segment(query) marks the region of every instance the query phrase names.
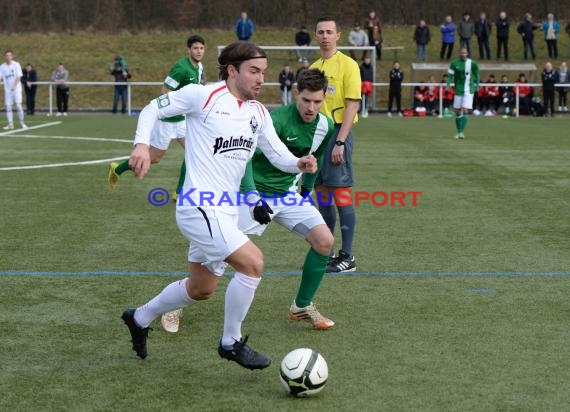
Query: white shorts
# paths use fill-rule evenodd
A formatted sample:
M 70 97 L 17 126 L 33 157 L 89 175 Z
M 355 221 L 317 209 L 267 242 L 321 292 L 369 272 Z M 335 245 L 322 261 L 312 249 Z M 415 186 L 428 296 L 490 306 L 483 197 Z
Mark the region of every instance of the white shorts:
M 186 120 L 178 122 L 157 121 L 151 133 L 150 141 L 150 145 L 161 150 L 167 150 L 172 139 L 184 139 L 186 132 Z
M 208 268 L 214 275 L 222 276 L 227 266 L 225 259 L 250 240 L 237 228 L 238 216 L 210 208 L 194 207 L 177 207 L 176 214 L 177 225 L 184 236 L 191 241 L 188 254 L 188 261 L 194 263 L 200 263 Z
M 455 95 L 454 97 L 453 108 L 456 109 L 462 109 L 460 108 L 468 109 L 472 109 L 473 107 L 473 101 L 474 95 L 472 94 L 468 94 L 461 96 Z
M 17 88 L 16 91 L 6 90 L 5 91 L 5 104 L 6 106 L 10 106 L 14 104 L 22 104 L 22 90 Z
M 308 232 L 316 226 L 325 223 L 319 211 L 308 201 L 304 201 L 301 195 L 297 193 L 289 193 L 284 199 L 279 198 L 275 199 L 271 198 L 266 199 L 266 201 L 273 211 L 272 220 L 303 238 L 306 238 Z M 261 236 L 268 225 L 260 224 L 251 217 L 250 210 L 250 206 L 243 202 L 239 207 L 239 218 L 238 227 L 244 233 L 249 235 L 253 234 Z

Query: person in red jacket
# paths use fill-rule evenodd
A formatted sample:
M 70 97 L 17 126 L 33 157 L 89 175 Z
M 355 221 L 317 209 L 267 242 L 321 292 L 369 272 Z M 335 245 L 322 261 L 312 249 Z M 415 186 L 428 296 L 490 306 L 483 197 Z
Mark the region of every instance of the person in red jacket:
M 499 89 L 494 75 L 490 74 L 488 78 L 485 82 L 485 86 L 481 85 L 478 96 L 479 104 L 479 111 L 486 116 L 491 116 L 495 115 L 498 108 L 499 100 Z M 495 86 L 488 86 L 493 85 Z
M 519 99 L 519 106 L 520 114 L 530 114 L 530 105 L 534 92 L 532 87 L 528 85 L 528 81 L 524 73 L 520 73 L 516 82 L 515 95 L 518 87 Z

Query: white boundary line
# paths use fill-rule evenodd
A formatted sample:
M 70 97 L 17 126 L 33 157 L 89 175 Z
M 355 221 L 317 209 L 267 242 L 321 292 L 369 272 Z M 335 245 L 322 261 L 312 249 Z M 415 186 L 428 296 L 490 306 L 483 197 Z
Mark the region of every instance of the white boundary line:
M 88 161 L 67 163 L 48 164 L 42 165 L 18 166 L 10 167 L 6 167 L 0 168 L 0 171 L 21 170 L 35 169 L 46 168 L 63 167 L 67 166 L 88 165 L 103 163 L 128 159 L 129 155 L 120 157 L 104 159 Z
M 7 137 L 27 138 L 34 139 L 50 139 L 73 140 L 96 141 L 116 142 L 123 143 L 131 143 L 134 141 L 132 140 L 112 138 L 96 138 L 92 137 L 70 136 L 54 136 L 32 135 L 21 135 L 14 136 L 8 135 L 4 136 L 0 134 L 0 136 Z
M 62 123 L 61 121 L 54 121 L 56 122 L 51 122 L 34 126 L 27 127 L 26 129 L 21 129 L 23 128 L 9 130 L 5 132 L 0 132 L 0 136 L 5 136 L 25 131 L 37 129 L 51 126 L 58 125 Z
M 52 136 L 30 135 L 25 135 L 19 134 L 16 136 L 12 135 L 15 133 L 57 125 L 62 123 L 61 121 L 57 121 L 29 127 L 25 129 L 14 129 L 0 133 L 0 137 L 34 138 L 58 139 L 65 140 L 101 141 L 127 143 L 132 143 L 133 140 L 106 138 L 81 137 L 63 136 Z M 26 170 L 35 169 L 60 167 L 97 164 L 128 159 L 128 155 L 120 157 L 96 160 L 88 161 L 63 163 L 36 165 L 5 167 L 0 167 L 0 171 Z

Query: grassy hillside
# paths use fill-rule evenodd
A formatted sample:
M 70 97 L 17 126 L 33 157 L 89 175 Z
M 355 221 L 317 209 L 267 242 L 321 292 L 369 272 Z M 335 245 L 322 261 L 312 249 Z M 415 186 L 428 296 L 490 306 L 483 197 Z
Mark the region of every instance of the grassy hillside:
M 132 81 L 158 82 L 162 81 L 172 63 L 186 52 L 185 40 L 194 30 L 187 32 L 156 32 L 135 34 L 125 33 L 115 35 L 84 32 L 72 35 L 64 34 L 18 34 L 0 37 L 4 49 L 14 49 L 16 60 L 23 65 L 29 62 L 36 66 L 40 80 L 48 80 L 53 69 L 61 62 L 69 69 L 71 81 L 113 81 L 107 71 L 115 54 L 123 54 L 133 75 Z M 101 108 L 110 107 L 113 92 L 111 86 L 99 87 L 73 86 L 69 108 Z M 409 79 L 410 65 L 415 55 L 415 46 L 412 40 L 413 26 L 388 26 L 383 28 L 384 46 L 402 46 L 406 49 L 398 56 Z M 217 30 L 201 30 L 200 34 L 205 37 L 209 50 L 204 61 L 208 80 L 216 80 L 216 46 L 230 43 L 235 39 L 232 32 Z M 259 28 L 255 35 L 254 41 L 261 45 L 278 45 L 293 44 L 295 29 Z M 286 62 L 297 65 L 293 52 L 271 52 L 270 65 L 266 78 L 267 83 L 277 81 L 278 72 Z M 158 93 L 159 87 L 137 88 L 133 98 L 133 105 L 138 108 Z M 435 62 L 439 61 L 440 36 L 438 27 L 431 27 L 433 40 L 429 48 L 429 60 Z M 385 52 L 378 69 L 378 81 L 385 81 L 394 56 L 392 52 Z M 510 39 L 511 57 L 513 63 L 522 61 L 521 41 L 514 31 Z M 538 55 L 536 63 L 541 68 L 547 58 L 547 52 L 541 33 L 537 33 L 536 47 Z M 559 43 L 560 61 L 555 62 L 556 66 L 565 58 L 569 57 L 570 48 L 567 36 L 563 35 Z M 274 103 L 278 101 L 276 90 L 267 88 L 261 99 L 267 103 Z M 47 88 L 43 85 L 38 92 L 38 105 L 40 109 L 47 107 Z M 341 43 L 345 46 L 349 28 L 345 28 Z M 494 38 L 491 43 L 493 54 L 495 50 Z M 384 96 L 379 93 L 379 100 Z

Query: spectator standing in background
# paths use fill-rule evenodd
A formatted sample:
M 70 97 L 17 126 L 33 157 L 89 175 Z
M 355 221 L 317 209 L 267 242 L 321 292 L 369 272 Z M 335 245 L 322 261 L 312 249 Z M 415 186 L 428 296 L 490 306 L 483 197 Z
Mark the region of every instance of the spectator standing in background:
M 568 86 L 564 86 L 562 87 L 558 87 L 559 103 L 558 111 L 568 111 L 567 96 L 568 90 Z M 569 74 L 568 69 L 566 62 L 562 62 L 559 69 L 558 74 L 559 77 L 558 82 L 560 84 L 569 84 L 570 82 Z
M 299 76 L 309 69 L 310 64 L 309 63 L 309 59 L 308 59 L 305 57 L 301 63 L 301 68 L 300 66 L 297 70 L 297 73 L 295 73 L 295 81 L 298 82 L 299 80 Z
M 496 33 L 497 41 L 497 61 L 501 56 L 501 47 L 504 51 L 504 60 L 508 62 L 508 44 L 510 24 L 505 11 L 501 11 L 497 19 L 496 23 L 497 35 Z
M 503 117 L 507 117 L 511 112 L 514 100 L 515 94 L 512 87 L 507 85 L 509 82 L 507 76 L 503 74 L 501 77 L 501 81 L 499 87 L 499 97 L 500 101 L 504 106 L 504 113 Z
M 558 48 L 557 46 L 558 34 L 560 31 L 560 27 L 558 22 L 554 19 L 554 15 L 551 13 L 549 13 L 546 20 L 543 23 L 541 29 L 544 33 L 545 40 L 547 45 L 548 53 L 549 58 L 554 59 L 558 59 Z
M 31 115 L 35 115 L 35 98 L 37 90 L 37 85 L 32 84 L 37 81 L 37 73 L 33 66 L 29 62 L 25 67 L 23 71 L 22 82 L 26 95 L 26 108 L 27 106 L 26 114 Z
M 284 105 L 290 104 L 292 101 L 292 86 L 295 82 L 295 78 L 293 73 L 289 64 L 286 64 L 283 68 L 279 75 L 279 79 L 281 94 L 281 104 Z
M 479 50 L 479 56 L 480 60 L 486 59 L 491 60 L 491 53 L 489 44 L 489 40 L 492 30 L 492 26 L 489 20 L 487 20 L 485 12 L 481 12 L 479 20 L 475 24 L 475 32 L 477 37 Z
M 52 73 L 51 80 L 52 82 L 56 83 L 56 97 L 57 111 L 56 116 L 67 116 L 68 109 L 68 105 L 70 89 L 66 82 L 69 80 L 69 72 L 61 62 L 57 67 Z
M 303 73 L 310 68 L 309 60 L 307 58 L 303 58 L 301 64 L 302 62 L 301 67 L 298 68 L 295 77 L 296 81 L 298 81 L 298 80 L 302 73 Z
M 360 66 L 361 84 L 362 82 L 361 92 L 362 96 L 361 107 L 360 115 L 364 118 L 368 117 L 368 113 L 371 99 L 373 95 L 374 74 L 370 56 L 366 56 L 363 62 Z
M 430 32 L 425 20 L 420 20 L 419 24 L 414 31 L 414 35 L 413 39 L 416 44 L 416 60 L 423 60 L 425 63 L 427 60 L 427 48 L 431 38 Z
M 446 16 L 445 21 L 440 25 L 440 29 L 442 36 L 442 45 L 440 53 L 440 60 L 444 60 L 444 55 L 446 60 L 450 60 L 453 50 L 455 37 L 455 33 L 456 27 L 452 20 L 452 16 Z
M 366 21 L 366 26 L 369 43 L 369 45 L 376 48 L 376 56 L 378 61 L 382 60 L 381 59 L 381 48 L 383 39 L 382 38 L 382 31 L 380 19 L 377 16 L 375 11 L 371 10 L 368 14 Z
M 551 62 L 546 62 L 542 74 L 542 83 L 544 107 L 545 111 L 545 115 L 552 117 L 554 113 L 555 91 L 555 84 L 558 83 L 558 73 L 554 70 Z
M 116 83 L 125 83 L 131 76 L 127 68 L 125 60 L 122 56 L 116 56 L 114 60 L 114 64 L 110 70 L 110 74 L 114 76 Z M 126 114 L 127 89 L 127 85 L 121 84 L 116 84 L 114 87 L 114 95 L 112 113 L 115 114 L 117 113 L 117 107 L 120 98 L 122 104 L 121 109 L 121 113 Z
M 360 24 L 356 22 L 353 29 L 349 33 L 348 41 L 351 46 L 358 47 L 364 47 L 369 45 L 367 34 L 361 29 Z M 350 50 L 350 56 L 355 60 L 357 60 L 355 50 Z M 367 50 L 364 50 L 362 54 L 362 61 L 367 56 L 368 52 Z
M 392 68 L 389 74 L 389 88 L 388 111 L 388 117 L 392 117 L 392 109 L 394 100 L 396 100 L 396 107 L 398 115 L 402 117 L 401 102 L 401 95 L 402 83 L 404 78 L 404 74 L 400 68 L 400 63 L 394 60 Z
M 307 30 L 306 26 L 302 25 L 300 29 L 295 36 L 295 42 L 298 47 L 295 51 L 298 61 L 302 63 L 303 59 L 310 59 L 310 50 L 307 49 L 303 56 L 301 50 L 309 46 L 311 42 L 311 37 Z
M 238 40 L 249 41 L 254 32 L 254 25 L 252 20 L 248 16 L 246 11 L 241 11 L 240 18 L 236 21 L 235 28 L 236 33 Z
M 523 55 L 525 60 L 529 59 L 528 58 L 528 51 L 530 50 L 533 61 L 536 57 L 534 46 L 534 31 L 538 28 L 537 24 L 533 23 L 532 19 L 532 15 L 530 13 L 526 13 L 522 22 L 520 22 L 517 28 L 517 32 L 520 34 L 523 41 Z
M 475 31 L 475 26 L 473 22 L 470 18 L 470 12 L 465 12 L 462 19 L 459 23 L 457 27 L 458 34 L 460 38 L 460 48 L 466 48 L 468 52 L 468 57 L 471 57 L 472 53 L 471 44 L 471 39 Z

